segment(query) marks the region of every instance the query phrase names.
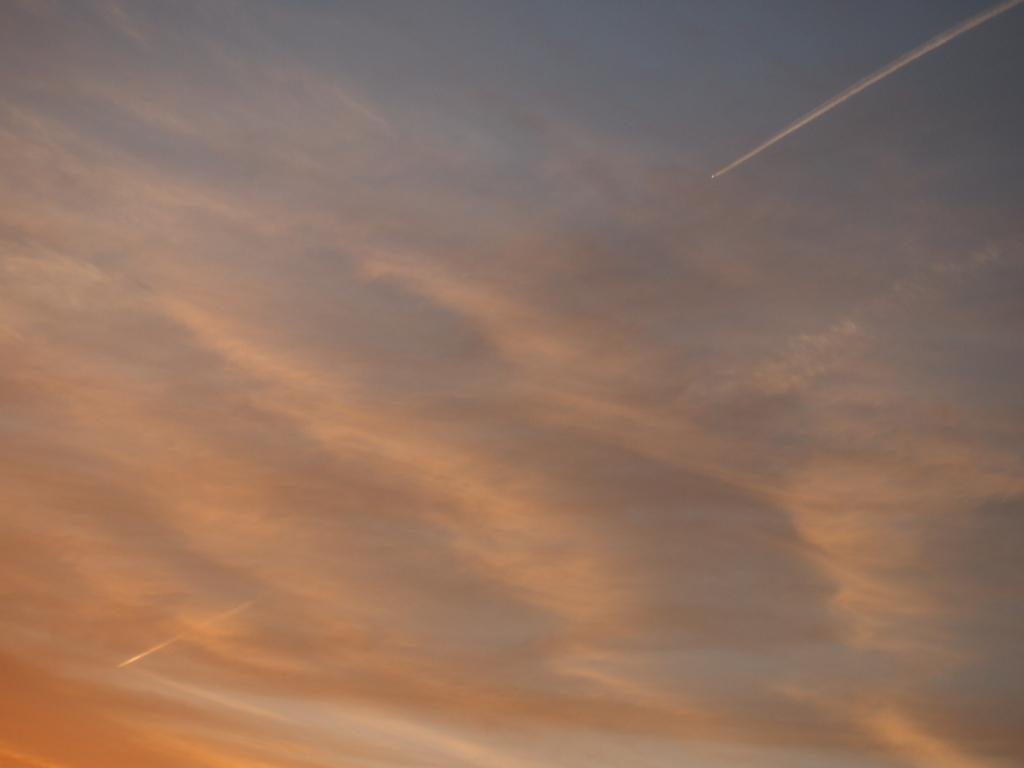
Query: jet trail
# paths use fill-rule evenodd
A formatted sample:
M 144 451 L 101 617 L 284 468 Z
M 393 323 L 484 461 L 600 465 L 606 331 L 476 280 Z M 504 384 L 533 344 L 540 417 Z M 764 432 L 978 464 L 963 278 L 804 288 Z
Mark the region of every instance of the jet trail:
M 977 26 L 1023 2 L 1024 0 L 1008 0 L 957 25 L 863 79 L 821 105 L 749 152 L 712 175 L 712 179 L 720 176 L 756 155 L 776 142 L 880 80 L 934 49 Z
M 197 630 L 218 622 L 244 610 L 250 607 L 255 603 L 262 598 L 257 598 L 246 602 L 197 626 L 184 631 L 165 641 L 117 665 L 118 669 L 124 667 L 170 645 Z

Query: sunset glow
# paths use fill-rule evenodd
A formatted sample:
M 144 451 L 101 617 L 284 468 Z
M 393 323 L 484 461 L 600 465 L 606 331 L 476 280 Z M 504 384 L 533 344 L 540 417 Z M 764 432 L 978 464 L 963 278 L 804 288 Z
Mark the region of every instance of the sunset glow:
M 544 0 L 4 0 L 0 19 L 0 768 L 1010 768 L 1024 764 L 1024 100 L 1024 4 L 958 0 L 813 2 Z M 845 88 L 885 71 L 836 108 Z

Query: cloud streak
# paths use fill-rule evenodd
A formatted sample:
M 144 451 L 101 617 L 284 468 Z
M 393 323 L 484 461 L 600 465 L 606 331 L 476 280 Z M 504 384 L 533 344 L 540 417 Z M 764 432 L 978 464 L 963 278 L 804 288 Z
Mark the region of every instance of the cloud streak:
M 157 645 L 118 664 L 117 668 L 122 668 L 134 663 L 166 647 L 205 628 L 220 622 L 249 608 L 261 598 L 257 598 L 243 603 L 196 626 L 188 629 Z
M 884 78 L 919 58 L 979 25 L 994 18 L 1020 4 L 1023 0 L 1007 0 L 960 23 L 888 64 L 825 102 L 761 144 L 713 174 L 711 178 L 719 177 L 760 153 L 777 142 Z

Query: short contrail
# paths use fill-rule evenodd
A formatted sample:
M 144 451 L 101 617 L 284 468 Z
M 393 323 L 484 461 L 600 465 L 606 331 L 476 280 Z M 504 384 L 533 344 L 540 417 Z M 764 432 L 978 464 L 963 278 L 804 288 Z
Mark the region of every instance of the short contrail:
M 248 601 L 195 627 L 188 629 L 169 639 L 117 665 L 118 669 L 127 666 L 151 654 L 164 648 L 197 630 L 218 622 L 244 610 L 250 607 L 263 597 L 259 597 Z
M 952 39 L 1019 4 L 1024 0 L 1008 0 L 957 25 L 889 64 L 827 101 L 751 151 L 712 175 L 712 179 L 720 176 L 738 165 L 751 158 L 778 141 L 871 85 Z

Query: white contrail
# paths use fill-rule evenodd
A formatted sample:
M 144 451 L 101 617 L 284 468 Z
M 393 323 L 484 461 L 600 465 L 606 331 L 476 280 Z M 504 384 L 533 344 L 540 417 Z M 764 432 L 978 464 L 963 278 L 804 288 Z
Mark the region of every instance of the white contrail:
M 173 637 L 141 653 L 118 664 L 118 668 L 124 667 L 170 645 L 195 631 L 225 619 L 250 607 L 255 603 L 262 598 L 260 597 L 246 602 L 197 626 L 184 631 Z
M 712 175 L 712 178 L 716 178 L 759 153 L 786 136 L 878 81 L 952 39 L 1019 4 L 1024 0 L 1008 0 L 957 25 L 889 64 L 827 101 L 754 149 Z

